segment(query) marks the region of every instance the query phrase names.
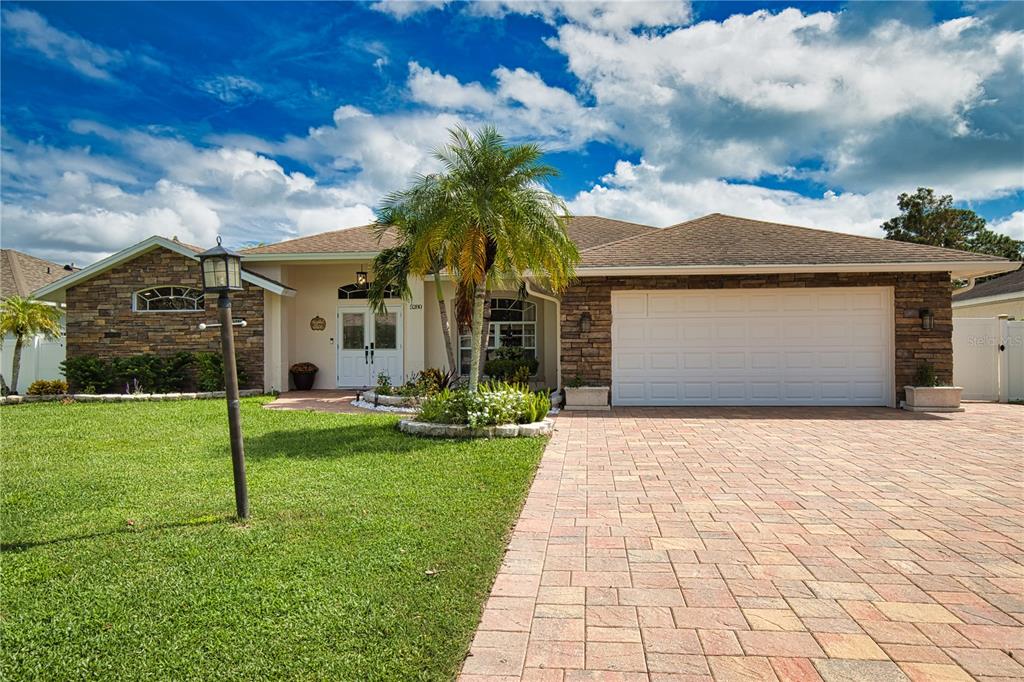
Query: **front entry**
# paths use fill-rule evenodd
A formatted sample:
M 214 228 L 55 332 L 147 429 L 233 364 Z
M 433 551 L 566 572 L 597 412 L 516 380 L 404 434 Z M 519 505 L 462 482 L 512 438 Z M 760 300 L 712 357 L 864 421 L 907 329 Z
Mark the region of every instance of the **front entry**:
M 365 305 L 345 305 L 338 308 L 337 387 L 362 387 L 375 385 L 380 374 L 387 375 L 394 384 L 403 383 L 402 310 L 400 306 L 389 306 L 385 314 L 375 314 Z

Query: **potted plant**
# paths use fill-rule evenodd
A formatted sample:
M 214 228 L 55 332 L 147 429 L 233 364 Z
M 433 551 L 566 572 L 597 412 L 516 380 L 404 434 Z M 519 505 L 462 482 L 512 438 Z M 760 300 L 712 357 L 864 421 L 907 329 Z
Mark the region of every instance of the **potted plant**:
M 609 400 L 610 386 L 587 386 L 578 374 L 574 379 L 565 386 L 565 410 L 610 410 Z
M 905 386 L 906 400 L 902 403 L 903 408 L 912 411 L 947 412 L 958 412 L 964 410 L 960 405 L 962 387 L 942 385 L 938 378 L 933 365 L 928 362 L 923 362 L 919 366 L 914 376 L 912 386 Z
M 311 390 L 313 387 L 318 368 L 315 364 L 308 362 L 301 362 L 292 365 L 290 368 L 290 374 L 296 390 Z

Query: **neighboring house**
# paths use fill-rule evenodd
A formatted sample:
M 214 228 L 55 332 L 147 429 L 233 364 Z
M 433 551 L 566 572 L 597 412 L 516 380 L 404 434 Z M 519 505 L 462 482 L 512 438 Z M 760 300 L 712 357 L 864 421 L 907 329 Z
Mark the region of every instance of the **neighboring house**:
M 1005 315 L 1017 320 L 1024 320 L 1024 266 L 1013 272 L 988 280 L 962 293 L 954 293 L 952 303 L 953 317 L 985 318 Z
M 492 292 L 491 346 L 516 345 L 539 360 L 538 380 L 554 387 L 574 380 L 611 385 L 614 405 L 894 405 L 922 361 L 934 364 L 941 380 L 952 380 L 952 280 L 1006 272 L 1016 264 L 991 256 L 714 214 L 663 229 L 597 217 L 573 217 L 567 229 L 582 253 L 577 282 L 557 297 L 528 280 L 525 298 L 512 291 Z M 235 297 L 235 314 L 249 323 L 237 331 L 239 360 L 254 385 L 285 391 L 290 364 L 309 360 L 320 367 L 315 388 L 370 386 L 382 371 L 396 382 L 425 367 L 443 367 L 445 354 L 434 287 L 443 286 L 448 302 L 454 301 L 450 281 L 415 280 L 409 301 L 394 299 L 385 315 L 371 315 L 356 273 L 369 270 L 379 246 L 369 225 L 300 238 L 245 250 L 246 290 Z M 197 331 L 198 322 L 214 320 L 214 301 L 202 301 L 195 247 L 154 236 L 35 293 L 40 297 L 67 302 L 69 354 L 127 354 L 216 347 L 216 333 Z M 469 342 L 463 337 L 459 362 L 468 363 Z
M 76 271 L 71 265 L 62 265 L 11 249 L 0 249 L 0 300 L 14 295 L 26 297 L 37 289 L 56 281 Z M 23 347 L 19 387 L 21 391 L 38 379 L 58 379 L 62 377 L 60 365 L 65 356 L 64 339 L 48 340 L 37 336 Z M 0 357 L 0 372 L 7 381 L 11 381 L 15 338 L 5 336 Z

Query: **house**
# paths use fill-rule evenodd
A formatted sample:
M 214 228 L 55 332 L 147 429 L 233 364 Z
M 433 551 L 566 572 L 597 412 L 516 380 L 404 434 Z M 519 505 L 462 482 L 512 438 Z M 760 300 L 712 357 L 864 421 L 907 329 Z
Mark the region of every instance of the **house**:
M 14 249 L 0 249 L 0 300 L 13 296 L 29 296 L 34 290 L 58 280 L 76 271 L 72 265 L 61 265 Z M 22 390 L 34 381 L 58 379 L 62 377 L 60 364 L 65 358 L 64 339 L 46 339 L 40 336 L 29 340 L 22 350 L 21 366 L 18 384 Z M 15 340 L 13 336 L 7 336 L 3 340 L 0 356 L 0 373 L 6 381 L 11 379 L 13 363 Z
M 557 297 L 530 280 L 524 292 L 492 292 L 491 347 L 513 344 L 538 360 L 537 380 L 554 387 L 574 380 L 611 385 L 614 405 L 895 405 L 900 391 L 923 361 L 933 363 L 941 379 L 952 378 L 952 280 L 1006 272 L 1016 264 L 986 255 L 713 214 L 662 229 L 594 216 L 573 217 L 567 230 L 582 252 L 577 281 Z M 237 330 L 239 362 L 253 385 L 285 391 L 290 364 L 306 360 L 320 367 L 315 388 L 360 387 L 373 384 L 381 372 L 396 381 L 426 367 L 446 365 L 435 287 L 454 299 L 451 281 L 415 280 L 409 300 L 394 299 L 384 316 L 369 313 L 362 279 L 380 248 L 370 225 L 303 237 L 243 251 L 245 290 L 234 297 L 235 315 L 248 323 Z M 68 355 L 116 355 L 216 348 L 216 334 L 198 331 L 198 322 L 214 320 L 214 301 L 202 298 L 195 247 L 161 237 L 153 237 L 35 292 L 37 296 L 67 303 Z M 468 363 L 469 339 L 462 337 L 458 361 Z
M 1017 320 L 1024 320 L 1024 266 L 1010 273 L 983 282 L 966 291 L 953 293 L 952 308 L 954 318 L 964 317 L 971 318 L 986 318 L 1004 315 Z

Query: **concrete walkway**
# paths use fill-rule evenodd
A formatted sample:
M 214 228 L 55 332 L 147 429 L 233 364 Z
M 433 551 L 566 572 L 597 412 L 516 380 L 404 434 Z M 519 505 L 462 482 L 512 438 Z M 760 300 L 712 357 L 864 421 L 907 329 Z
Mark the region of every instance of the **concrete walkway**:
M 1024 406 L 973 404 L 961 415 L 923 415 L 878 408 L 649 409 L 560 415 L 462 671 L 461 682 L 531 680 L 570 682 L 581 680 L 991 680 L 1024 677 Z
M 373 413 L 373 411 L 355 407 L 350 404 L 356 397 L 356 392 L 352 390 L 312 390 L 308 391 L 291 391 L 280 394 L 274 401 L 265 405 L 265 409 L 278 410 L 309 410 L 340 413 L 355 413 L 364 414 Z

